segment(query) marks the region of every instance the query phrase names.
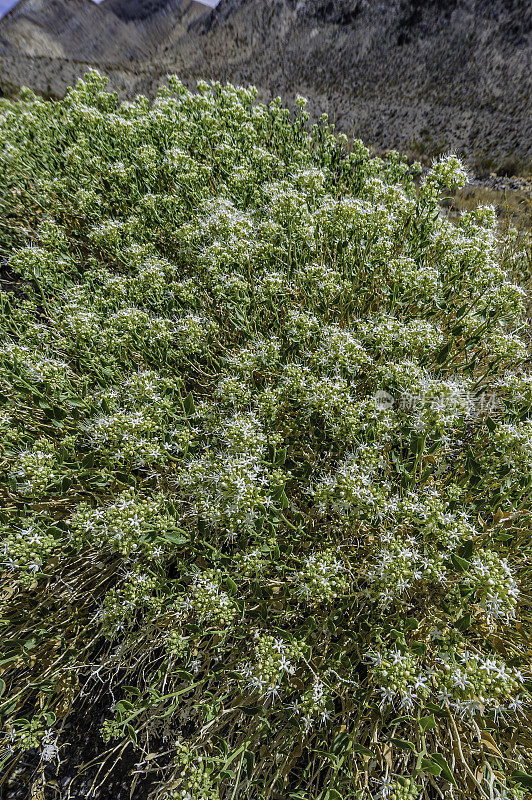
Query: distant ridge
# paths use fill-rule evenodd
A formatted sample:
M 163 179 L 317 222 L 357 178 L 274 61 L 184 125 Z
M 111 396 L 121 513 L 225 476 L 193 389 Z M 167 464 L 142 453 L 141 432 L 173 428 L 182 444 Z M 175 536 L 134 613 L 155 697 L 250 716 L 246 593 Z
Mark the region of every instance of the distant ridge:
M 98 65 L 100 64 L 130 67 L 132 62 L 140 63 L 146 60 L 168 36 L 170 30 L 174 37 L 184 34 L 190 24 L 211 11 L 210 7 L 194 0 L 102 0 L 98 3 L 87 0 L 20 0 L 0 26 L 0 57 L 4 56 L 14 64 L 23 63 L 25 56 L 36 58 L 48 57 Z M 8 69 L 1 74 L 8 80 L 12 70 Z
M 222 0 L 215 9 L 194 0 L 105 0 L 99 5 L 83 0 L 25 0 L 0 23 L 0 81 L 4 92 L 12 93 L 24 83 L 45 94 L 59 96 L 90 66 L 99 66 L 123 98 L 141 92 L 152 96 L 168 73 L 176 73 L 191 87 L 199 77 L 258 86 L 263 101 L 279 93 L 288 102 L 299 93 L 309 98 L 309 110 L 314 119 L 326 111 L 340 130 L 352 132 L 379 148 L 409 149 L 428 154 L 452 149 L 477 161 L 490 171 L 506 163 L 526 169 L 532 160 L 532 4 L 527 0 Z

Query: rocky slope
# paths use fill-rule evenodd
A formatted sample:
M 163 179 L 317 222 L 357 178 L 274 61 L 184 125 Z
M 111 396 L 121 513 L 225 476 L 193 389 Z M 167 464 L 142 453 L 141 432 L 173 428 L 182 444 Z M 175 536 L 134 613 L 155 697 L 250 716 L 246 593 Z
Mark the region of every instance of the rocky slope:
M 327 112 L 341 130 L 354 133 L 380 148 L 394 147 L 429 153 L 452 147 L 487 168 L 523 171 L 532 158 L 532 4 L 524 0 L 223 0 L 214 12 L 189 0 L 128 0 L 107 0 L 99 7 L 85 0 L 51 0 L 43 10 L 43 0 L 26 0 L 25 31 L 12 14 L 0 27 L 0 79 L 4 92 L 25 84 L 48 95 L 62 95 L 68 85 L 90 65 L 99 65 L 123 97 L 140 92 L 151 94 L 167 73 L 177 73 L 191 86 L 198 77 L 257 84 L 264 100 L 278 93 L 289 100 L 299 93 L 308 97 L 312 116 Z M 91 31 L 91 36 L 73 36 L 74 23 L 60 31 L 52 19 L 67 7 L 71 16 L 91 18 L 82 29 Z
M 261 0 L 223 0 L 219 8 L 178 50 L 167 43 L 161 63 L 183 75 L 219 75 L 243 82 L 252 81 L 269 93 L 290 96 L 301 93 L 309 97 L 314 115 L 327 111 L 342 130 L 351 131 L 381 147 L 404 147 L 414 144 L 431 149 L 449 147 L 471 154 L 530 159 L 532 155 L 532 5 L 525 0 L 315 0 L 282 0 L 266 3 Z

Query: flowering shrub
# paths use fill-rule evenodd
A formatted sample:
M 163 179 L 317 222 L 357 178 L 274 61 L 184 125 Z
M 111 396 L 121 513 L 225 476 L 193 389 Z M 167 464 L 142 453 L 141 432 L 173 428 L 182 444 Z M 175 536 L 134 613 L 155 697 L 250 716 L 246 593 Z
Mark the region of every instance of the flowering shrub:
M 45 102 L 26 90 L 17 102 L 0 100 L 0 241 L 11 270 L 20 278 L 16 293 L 0 293 L 1 647 L 0 712 L 4 729 L 0 759 L 6 776 L 15 775 L 21 752 L 36 754 L 43 793 L 69 752 L 69 722 L 94 715 L 100 736 L 89 797 L 105 798 L 105 777 L 129 750 L 131 791 L 141 779 L 154 800 L 350 800 L 522 798 L 532 782 L 529 560 L 532 471 L 532 395 L 524 312 L 524 256 L 498 232 L 493 209 L 477 209 L 451 223 L 440 208 L 442 192 L 465 181 L 464 167 L 453 155 L 439 159 L 424 177 L 392 152 L 387 160 L 371 158 L 363 143 L 336 136 L 326 119 L 311 127 L 300 97 L 292 114 L 278 101 L 257 105 L 255 90 L 200 82 L 193 94 L 173 76 L 151 104 L 144 96 L 121 104 L 92 71 L 59 102 Z

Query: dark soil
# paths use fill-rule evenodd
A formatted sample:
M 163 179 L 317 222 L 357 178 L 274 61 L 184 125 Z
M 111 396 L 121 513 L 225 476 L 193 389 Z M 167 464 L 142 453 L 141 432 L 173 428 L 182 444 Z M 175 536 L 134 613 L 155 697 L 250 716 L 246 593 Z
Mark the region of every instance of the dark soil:
M 68 745 L 60 748 L 59 758 L 43 765 L 36 750 L 26 751 L 20 760 L 17 768 L 8 781 L 0 787 L 0 800 L 93 800 L 147 800 L 157 784 L 157 764 L 163 768 L 168 761 L 168 755 L 164 755 L 165 747 L 161 747 L 162 757 L 150 760 L 151 769 L 149 774 L 141 752 L 131 744 L 124 749 L 119 756 L 115 755 L 106 762 L 104 769 L 100 770 L 100 757 L 110 746 L 103 743 L 100 733 L 100 728 L 104 720 L 112 716 L 112 698 L 105 688 L 96 684 L 90 699 L 90 705 L 67 718 L 63 728 L 63 740 L 68 740 Z M 136 772 L 136 780 L 130 776 Z
M 27 296 L 24 287 L 23 281 L 21 281 L 20 276 L 12 270 L 7 259 L 3 258 L 0 258 L 0 292 L 9 294 L 17 300 L 24 300 Z

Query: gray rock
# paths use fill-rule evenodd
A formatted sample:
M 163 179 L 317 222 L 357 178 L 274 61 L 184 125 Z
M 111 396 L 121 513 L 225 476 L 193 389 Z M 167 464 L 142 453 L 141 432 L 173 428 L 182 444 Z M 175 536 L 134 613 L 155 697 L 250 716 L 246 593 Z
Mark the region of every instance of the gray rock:
M 422 156 L 453 149 L 489 170 L 509 174 L 523 172 L 532 159 L 532 5 L 526 0 L 290 0 L 222 0 L 214 12 L 189 0 L 106 0 L 99 6 L 84 0 L 26 0 L 0 24 L 0 72 L 5 92 L 25 84 L 46 95 L 61 96 L 72 82 L 94 64 L 109 76 L 112 85 L 123 98 L 141 92 L 152 95 L 168 73 L 176 73 L 191 87 L 198 77 L 258 85 L 263 101 L 279 94 L 289 103 L 298 93 L 307 97 L 313 119 L 326 112 L 341 130 L 353 133 L 379 148 L 407 149 Z M 68 23 L 53 22 L 71 15 Z

